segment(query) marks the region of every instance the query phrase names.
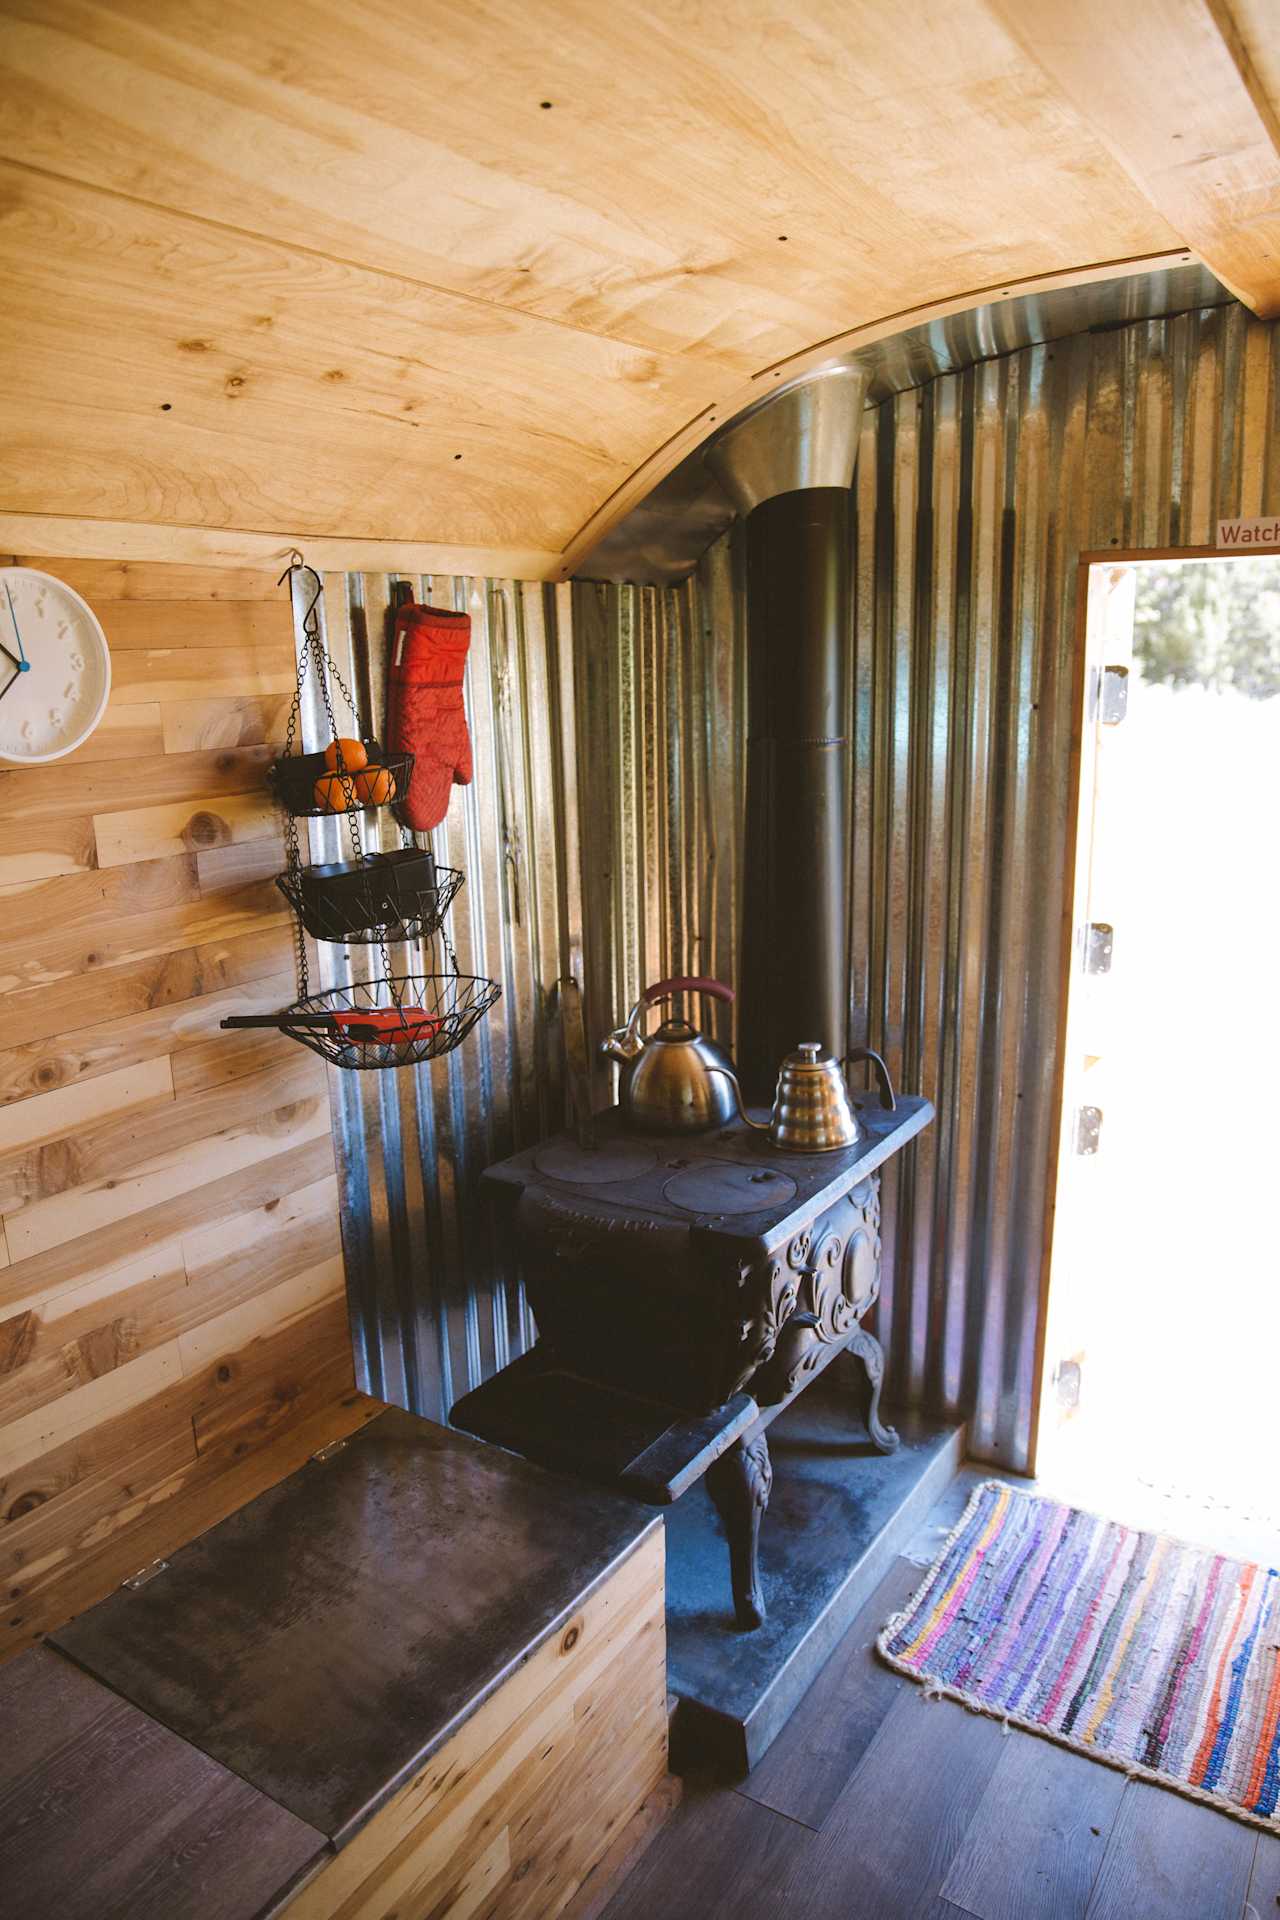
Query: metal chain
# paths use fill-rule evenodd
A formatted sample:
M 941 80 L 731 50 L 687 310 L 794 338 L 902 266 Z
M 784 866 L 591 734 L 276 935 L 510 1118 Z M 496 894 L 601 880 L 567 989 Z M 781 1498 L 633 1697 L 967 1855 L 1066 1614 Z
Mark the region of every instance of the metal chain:
M 309 995 L 309 973 L 305 933 L 300 912 L 294 907 L 292 917 L 295 943 L 298 998 L 304 1001 Z M 299 882 L 302 868 L 300 853 L 297 818 L 285 808 L 286 869 L 289 879 L 296 887 Z
M 346 800 L 346 821 L 354 859 L 361 867 L 366 863 L 354 782 L 344 762 L 330 688 L 331 677 L 351 715 L 356 737 L 364 738 L 364 729 L 355 700 L 320 636 L 318 607 L 324 591 L 321 576 L 297 555 L 276 584 L 280 585 L 296 571 L 310 572 L 317 585 L 302 619 L 303 644 L 299 654 L 295 692 L 289 712 L 283 758 L 293 756 L 301 717 L 302 701 L 308 670 L 313 665 L 331 737 L 336 749 L 336 771 Z M 297 817 L 286 809 L 285 833 L 287 870 L 296 888 L 299 884 L 302 866 Z M 300 914 L 293 914 L 300 1000 L 309 997 L 309 971 L 304 930 Z M 380 932 L 377 948 L 383 969 L 383 978 L 395 1006 L 402 1005 L 402 992 L 393 977 L 384 930 Z

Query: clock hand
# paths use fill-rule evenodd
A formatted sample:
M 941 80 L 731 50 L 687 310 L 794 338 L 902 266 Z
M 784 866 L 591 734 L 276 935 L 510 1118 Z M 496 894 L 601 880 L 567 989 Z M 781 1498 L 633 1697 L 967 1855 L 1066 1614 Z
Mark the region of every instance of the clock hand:
M 20 663 L 14 662 L 14 670 L 0 690 L 0 701 L 4 698 L 18 680 L 23 667 Z M 12 661 L 13 655 L 7 655 L 7 650 L 0 649 L 6 652 L 7 657 Z
M 12 623 L 19 650 L 18 671 L 29 671 L 30 664 L 26 657 L 18 626 L 9 583 L 5 580 L 5 589 Z

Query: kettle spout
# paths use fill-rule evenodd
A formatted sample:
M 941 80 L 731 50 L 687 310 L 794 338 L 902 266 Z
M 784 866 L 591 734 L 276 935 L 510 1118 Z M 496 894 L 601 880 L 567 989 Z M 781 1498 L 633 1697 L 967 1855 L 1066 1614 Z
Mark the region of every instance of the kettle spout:
M 643 998 L 634 1005 L 625 1025 L 615 1030 L 602 1041 L 600 1048 L 601 1053 L 623 1066 L 631 1064 L 644 1050 L 645 1042 L 642 1030 L 645 1002 Z
M 617 1029 L 600 1043 L 600 1053 L 622 1065 L 627 1065 L 637 1057 L 643 1049 L 643 1043 L 630 1027 Z
M 750 1128 L 768 1134 L 771 1130 L 771 1123 L 752 1120 L 746 1111 L 739 1082 L 736 1074 L 726 1067 L 720 1066 L 710 1066 L 707 1071 L 729 1081 L 736 1101 L 739 1118 Z

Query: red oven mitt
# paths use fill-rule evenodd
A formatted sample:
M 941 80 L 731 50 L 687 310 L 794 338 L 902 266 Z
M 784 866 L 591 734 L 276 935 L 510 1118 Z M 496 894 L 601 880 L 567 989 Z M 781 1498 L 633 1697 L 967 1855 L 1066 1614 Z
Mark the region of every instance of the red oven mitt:
M 465 715 L 462 684 L 471 631 L 469 615 L 427 606 L 406 603 L 396 614 L 388 690 L 388 747 L 393 752 L 412 752 L 416 759 L 407 791 L 394 808 L 402 823 L 414 831 L 425 831 L 439 824 L 446 816 L 452 784 L 470 784 L 473 770 L 471 745 Z

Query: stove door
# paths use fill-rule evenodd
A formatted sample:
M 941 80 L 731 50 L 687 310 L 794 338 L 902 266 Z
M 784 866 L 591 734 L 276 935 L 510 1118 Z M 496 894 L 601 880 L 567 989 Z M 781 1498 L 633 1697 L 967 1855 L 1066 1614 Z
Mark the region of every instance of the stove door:
M 728 1287 L 717 1287 L 693 1247 L 687 1226 L 636 1216 L 585 1195 L 557 1195 L 544 1190 L 526 1190 L 516 1207 L 515 1226 L 522 1271 L 541 1339 L 559 1363 L 584 1376 L 700 1413 L 724 1402 L 733 1386 L 727 1349 L 736 1354 L 737 1329 L 728 1321 Z

